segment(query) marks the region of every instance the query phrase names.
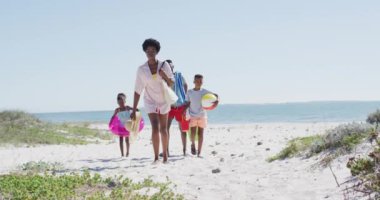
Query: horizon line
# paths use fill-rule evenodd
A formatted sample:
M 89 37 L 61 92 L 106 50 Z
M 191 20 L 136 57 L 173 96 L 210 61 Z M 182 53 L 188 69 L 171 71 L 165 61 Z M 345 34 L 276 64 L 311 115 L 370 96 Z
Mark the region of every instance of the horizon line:
M 314 101 L 300 101 L 280 102 L 260 103 L 230 103 L 218 104 L 222 106 L 229 105 L 271 105 L 290 104 L 300 104 L 305 103 L 303 104 L 312 103 L 340 103 L 338 102 L 345 103 L 350 103 L 348 102 L 357 103 L 365 103 L 376 102 L 380 102 L 380 100 L 318 100 Z M 29 113 L 36 114 L 46 114 L 65 113 L 70 113 L 89 112 L 98 112 L 111 111 L 114 109 L 107 110 L 104 109 L 100 110 L 86 110 L 66 111 L 60 111 L 40 112 L 31 112 Z M 19 110 L 17 109 L 2 109 L 1 112 L 4 111 L 15 110 Z M 18 109 L 22 112 L 24 110 Z M 138 107 L 142 109 L 144 108 L 142 107 Z

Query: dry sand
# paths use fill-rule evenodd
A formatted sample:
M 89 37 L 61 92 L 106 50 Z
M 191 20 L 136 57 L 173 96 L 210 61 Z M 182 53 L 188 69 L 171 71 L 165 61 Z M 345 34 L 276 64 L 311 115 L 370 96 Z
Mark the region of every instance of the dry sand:
M 317 162 L 316 158 L 304 159 L 300 157 L 269 163 L 265 160 L 280 151 L 290 139 L 297 137 L 323 133 L 327 129 L 337 126 L 337 123 L 264 123 L 262 124 L 234 125 L 211 125 L 206 129 L 203 150 L 203 159 L 191 155 L 183 156 L 181 138 L 177 127 L 173 126 L 171 130 L 170 149 L 171 156 L 168 164 L 152 164 L 153 158 L 153 150 L 150 140 L 150 131 L 149 126 L 141 132 L 139 138 L 131 145 L 130 156 L 121 158 L 119 149 L 118 138 L 108 143 L 72 146 L 73 145 L 50 145 L 34 147 L 0 147 L 0 154 L 1 161 L 0 174 L 8 173 L 17 169 L 17 167 L 29 161 L 61 162 L 67 171 L 79 171 L 87 168 L 92 172 L 99 173 L 103 176 L 125 175 L 135 181 L 139 181 L 149 177 L 156 181 L 163 181 L 170 180 L 173 184 L 173 188 L 176 192 L 184 194 L 186 199 L 286 199 L 293 200 L 343 199 L 342 188 L 337 186 L 329 168 L 321 169 L 311 169 L 312 165 Z M 337 176 L 339 182 L 344 182 L 350 175 L 350 171 L 345 167 L 347 159 L 344 157 L 333 162 L 332 167 Z M 100 129 L 107 129 L 106 125 L 92 125 Z M 190 155 L 190 144 L 188 140 L 187 150 Z M 216 169 L 220 169 L 220 173 L 212 173 Z M 259 146 L 258 142 L 263 142 Z

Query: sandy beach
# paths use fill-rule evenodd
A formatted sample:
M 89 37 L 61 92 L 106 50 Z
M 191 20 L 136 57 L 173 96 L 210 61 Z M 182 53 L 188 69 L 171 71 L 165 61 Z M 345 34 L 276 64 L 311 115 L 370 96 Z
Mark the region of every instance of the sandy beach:
M 182 146 L 179 132 L 176 126 L 171 127 L 170 151 L 169 164 L 158 163 L 153 165 L 153 150 L 150 141 L 150 126 L 146 128 L 140 133 L 140 137 L 131 145 L 130 157 L 120 157 L 118 138 L 106 143 L 83 145 L 49 145 L 33 147 L 0 147 L 0 155 L 2 162 L 0 166 L 0 174 L 5 174 L 17 170 L 18 166 L 30 161 L 61 162 L 66 172 L 79 172 L 86 169 L 93 173 L 99 173 L 103 176 L 115 176 L 122 175 L 131 178 L 135 181 L 139 181 L 149 177 L 156 181 L 163 181 L 170 180 L 173 184 L 174 191 L 183 194 L 186 199 L 276 199 L 302 200 L 307 199 L 343 199 L 342 187 L 338 187 L 329 168 L 319 169 L 312 169 L 312 165 L 317 162 L 315 157 L 307 159 L 298 157 L 269 163 L 265 159 L 277 153 L 285 146 L 287 141 L 296 137 L 323 133 L 327 129 L 335 127 L 339 123 L 263 123 L 259 124 L 233 125 L 211 125 L 206 129 L 203 150 L 201 158 L 190 155 L 190 144 L 188 140 L 187 149 L 188 154 L 185 158 L 182 154 Z M 345 156 L 332 162 L 332 168 L 340 183 L 345 181 L 351 175 L 346 166 Z M 95 124 L 91 126 L 100 129 L 107 129 L 107 124 Z

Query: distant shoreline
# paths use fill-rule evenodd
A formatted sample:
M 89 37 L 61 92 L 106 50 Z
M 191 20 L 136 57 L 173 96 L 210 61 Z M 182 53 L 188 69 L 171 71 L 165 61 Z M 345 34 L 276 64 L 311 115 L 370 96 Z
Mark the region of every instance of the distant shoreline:
M 331 100 L 327 100 L 325 101 L 301 101 L 297 102 L 297 101 L 292 102 L 288 102 L 268 103 L 227 103 L 225 104 L 221 103 L 218 105 L 223 106 L 257 106 L 280 105 L 299 104 L 306 104 L 325 103 L 379 103 L 380 105 L 380 100 Z M 113 109 L 109 109 L 111 110 L 90 110 L 62 111 L 42 112 L 31 112 L 29 113 L 36 114 L 49 114 L 68 113 L 72 113 L 91 112 L 104 112 L 113 111 Z M 143 109 L 143 106 L 139 108 Z M 6 110 L 8 109 L 4 109 L 2 110 Z M 9 109 L 12 110 L 14 109 Z
M 369 101 L 365 102 L 361 101 L 325 101 L 323 102 L 294 103 L 274 104 L 228 104 L 220 105 L 214 110 L 208 112 L 208 120 L 210 124 L 247 124 L 273 122 L 304 123 L 327 122 L 363 122 L 366 118 L 368 114 L 380 108 L 380 101 Z M 108 110 L 106 111 L 87 111 L 43 113 L 33 113 L 41 120 L 56 123 L 68 122 L 101 123 L 108 123 L 113 113 L 113 110 Z M 147 115 L 142 107 L 143 117 L 147 119 Z M 148 125 L 150 120 L 145 120 Z

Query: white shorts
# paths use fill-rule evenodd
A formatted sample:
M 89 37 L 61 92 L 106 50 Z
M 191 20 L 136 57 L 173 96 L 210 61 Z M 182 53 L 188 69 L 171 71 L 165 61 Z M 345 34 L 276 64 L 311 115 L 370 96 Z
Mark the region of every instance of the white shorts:
M 169 113 L 170 109 L 171 109 L 171 105 L 169 104 L 156 105 L 145 103 L 144 107 L 146 112 L 146 113 L 150 114 L 149 113 L 166 114 Z

